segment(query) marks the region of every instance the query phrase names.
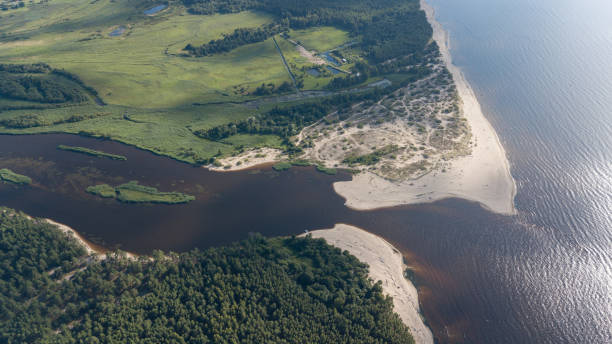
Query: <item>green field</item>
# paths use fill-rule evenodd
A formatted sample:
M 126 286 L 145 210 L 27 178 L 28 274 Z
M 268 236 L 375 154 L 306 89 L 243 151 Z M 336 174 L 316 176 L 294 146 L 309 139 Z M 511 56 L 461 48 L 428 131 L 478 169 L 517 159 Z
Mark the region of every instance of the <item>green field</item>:
M 129 8 L 126 4 L 139 2 L 129 1 L 124 4 L 102 0 L 92 3 L 81 0 L 74 1 L 54 0 L 45 5 L 36 5 L 20 15 L 1 17 L 0 30 L 10 39 L 0 39 L 0 61 L 7 63 L 31 63 L 44 62 L 56 68 L 63 68 L 78 75 L 89 85 L 93 86 L 109 104 L 149 108 L 167 108 L 197 102 L 236 100 L 237 96 L 233 86 L 250 87 L 265 82 L 281 82 L 289 79 L 271 40 L 238 49 L 227 54 L 199 59 L 176 56 L 187 43 L 202 43 L 218 38 L 237 27 L 257 27 L 270 21 L 270 17 L 261 13 L 244 12 L 234 14 L 203 16 L 185 14 L 181 8 L 171 9 L 154 17 L 144 16 L 139 8 Z M 108 34 L 119 26 L 124 26 L 126 30 L 121 36 L 112 37 Z
M 291 80 L 271 37 L 224 52 L 202 57 L 189 56 L 183 49 L 187 44 L 198 45 L 221 39 L 236 29 L 257 29 L 278 21 L 272 14 L 252 11 L 207 15 L 191 15 L 181 2 L 170 2 L 168 8 L 153 16 L 144 15 L 143 11 L 159 3 L 146 0 L 51 0 L 27 2 L 23 8 L 0 11 L 0 64 L 26 64 L 45 63 L 54 69 L 64 70 L 82 80 L 80 84 L 51 75 L 59 84 L 80 88 L 91 100 L 58 104 L 42 104 L 21 99 L 0 97 L 0 133 L 21 134 L 60 132 L 112 139 L 192 164 L 209 164 L 216 157 L 236 154 L 247 148 L 263 146 L 285 148 L 288 142 L 268 132 L 244 133 L 213 141 L 196 136 L 195 132 L 246 120 L 282 104 L 260 98 L 279 96 L 274 89 Z M 310 75 L 316 64 L 298 52 L 297 41 L 314 54 L 336 49 L 349 60 L 338 68 L 347 72 L 359 61 L 365 61 L 359 47 L 346 45 L 361 38 L 330 25 L 300 29 L 290 29 L 276 36 L 279 47 L 302 90 L 324 90 L 333 78 L 349 74 L 334 75 L 324 66 L 319 66 L 320 75 Z M 272 89 L 273 93 L 259 94 L 254 91 L 263 84 Z M 96 101 L 88 86 L 107 104 Z M 361 84 L 381 79 L 377 76 Z M 259 101 L 256 105 L 246 103 L 253 100 Z
M 192 130 L 205 129 L 254 116 L 259 110 L 235 103 L 254 98 L 249 93 L 263 83 L 281 84 L 290 78 L 271 39 L 239 48 L 227 53 L 201 58 L 180 56 L 182 48 L 188 43 L 201 44 L 220 37 L 238 27 L 256 27 L 270 22 L 272 18 L 265 13 L 247 12 L 202 16 L 188 14 L 181 6 L 173 6 L 156 16 L 150 17 L 141 13 L 152 4 L 141 0 L 121 2 L 106 0 L 91 2 L 83 0 L 54 0 L 0 13 L 0 63 L 18 64 L 42 62 L 77 75 L 88 85 L 96 89 L 108 106 L 98 106 L 93 103 L 46 109 L 31 109 L 2 111 L 0 121 L 33 115 L 43 119 L 44 125 L 26 128 L 0 127 L 0 133 L 35 133 L 56 132 L 77 133 L 116 140 L 190 163 L 203 163 L 221 151 L 223 155 L 230 155 L 246 147 L 260 146 L 281 147 L 280 138 L 270 135 L 237 135 L 221 142 L 212 142 L 193 136 Z M 344 43 L 348 37 L 344 31 L 328 27 L 291 32 L 315 49 L 321 50 Z M 283 39 L 279 39 L 284 52 L 296 68 L 307 65 L 294 46 Z M 33 103 L 12 99 L 0 99 L 0 105 L 25 108 Z M 105 115 L 81 121 L 59 124 L 72 116 L 100 113 Z M 322 88 L 331 77 L 311 80 L 306 76 L 305 84 L 312 88 Z M 126 30 L 117 38 L 108 35 L 120 26 Z

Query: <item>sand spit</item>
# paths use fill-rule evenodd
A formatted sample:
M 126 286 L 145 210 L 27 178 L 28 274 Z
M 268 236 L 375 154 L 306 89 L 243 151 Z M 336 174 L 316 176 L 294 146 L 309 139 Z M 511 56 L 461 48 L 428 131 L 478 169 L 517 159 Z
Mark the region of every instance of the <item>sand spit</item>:
M 324 238 L 329 244 L 349 252 L 361 261 L 369 265 L 369 276 L 375 281 L 382 281 L 383 292 L 393 298 L 394 310 L 409 328 L 417 344 L 434 344 L 433 335 L 429 328 L 425 326 L 419 312 L 419 306 L 417 290 L 404 276 L 405 267 L 401 253 L 385 240 L 360 228 L 344 224 L 338 224 L 332 229 L 317 230 L 309 232 L 313 238 Z
M 420 178 L 397 183 L 389 181 L 371 173 L 362 173 L 354 177 L 352 181 L 334 183 L 335 191 L 346 199 L 346 205 L 354 209 L 363 210 L 407 204 L 431 202 L 450 197 L 458 197 L 478 202 L 491 211 L 504 214 L 515 214 L 514 201 L 516 187 L 510 172 L 509 165 L 505 152 L 494 129 L 484 116 L 472 89 L 465 79 L 460 69 L 452 64 L 448 44 L 448 35 L 435 19 L 433 8 L 422 0 L 421 4 L 434 31 L 433 38 L 437 42 L 446 65 L 453 76 L 462 104 L 464 114 L 471 128 L 474 142 L 471 155 L 453 159 L 445 170 L 435 170 Z

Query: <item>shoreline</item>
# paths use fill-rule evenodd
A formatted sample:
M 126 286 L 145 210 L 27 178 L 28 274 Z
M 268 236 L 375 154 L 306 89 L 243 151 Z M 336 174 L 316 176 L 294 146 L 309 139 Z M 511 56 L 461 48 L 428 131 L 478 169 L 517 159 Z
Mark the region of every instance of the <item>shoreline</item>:
M 310 235 L 314 238 L 323 238 L 329 244 L 342 250 L 346 250 L 362 262 L 369 266 L 368 273 L 373 282 L 382 281 L 383 292 L 393 298 L 394 312 L 399 315 L 402 321 L 409 329 L 417 344 L 434 344 L 432 331 L 425 324 L 421 316 L 417 288 L 405 277 L 404 272 L 406 268 L 403 256 L 396 248 L 384 239 L 357 227 L 345 224 L 336 224 L 334 228 L 314 230 L 300 236 Z
M 344 198 L 346 207 L 357 210 L 369 210 L 410 204 L 429 203 L 443 199 L 455 197 L 477 202 L 490 211 L 506 215 L 516 214 L 514 203 L 516 187 L 505 151 L 494 129 L 483 113 L 480 105 L 473 91 L 459 68 L 453 65 L 449 50 L 448 34 L 436 20 L 434 8 L 422 0 L 421 5 L 433 30 L 433 38 L 437 43 L 446 66 L 452 75 L 460 97 L 464 114 L 471 129 L 474 144 L 470 155 L 453 159 L 446 171 L 435 170 L 420 178 L 401 182 L 392 182 L 369 172 L 361 173 L 353 177 L 351 181 L 337 182 L 333 185 L 335 192 Z
M 86 250 L 87 254 L 99 257 L 102 260 L 106 259 L 106 250 L 88 241 L 84 238 L 74 229 L 64 224 L 60 223 L 48 218 L 41 218 L 41 220 L 56 227 L 61 231 L 71 236 Z M 124 251 L 124 252 L 128 258 L 133 259 L 139 257 L 136 254 Z M 37 220 L 35 218 L 29 217 L 33 220 Z

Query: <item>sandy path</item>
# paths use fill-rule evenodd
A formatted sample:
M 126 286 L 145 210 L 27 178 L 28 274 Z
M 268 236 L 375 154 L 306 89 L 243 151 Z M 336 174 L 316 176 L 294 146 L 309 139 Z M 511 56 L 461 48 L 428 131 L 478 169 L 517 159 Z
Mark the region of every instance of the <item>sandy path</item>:
M 434 30 L 433 37 L 438 44 L 444 60 L 455 81 L 462 103 L 465 116 L 471 128 L 475 144 L 470 155 L 453 160 L 446 172 L 434 171 L 416 180 L 394 183 L 367 172 L 355 176 L 352 181 L 335 183 L 334 188 L 337 193 L 346 199 L 346 205 L 354 209 L 363 210 L 406 204 L 430 202 L 451 197 L 458 197 L 478 202 L 491 211 L 504 214 L 515 214 L 514 199 L 516 187 L 510 172 L 509 165 L 505 152 L 494 129 L 485 117 L 471 87 L 465 79 L 460 69 L 452 64 L 448 46 L 448 36 L 439 23 L 435 20 L 433 8 L 421 0 L 421 5 Z
M 419 306 L 417 290 L 404 276 L 405 267 L 401 253 L 382 238 L 356 227 L 344 224 L 338 224 L 332 229 L 317 230 L 309 232 L 313 238 L 324 238 L 329 244 L 349 252 L 361 261 L 369 265 L 369 276 L 375 281 L 382 281 L 383 292 L 393 298 L 394 310 L 409 328 L 417 344 L 433 344 L 433 336 L 429 328 L 425 326 L 419 313 Z

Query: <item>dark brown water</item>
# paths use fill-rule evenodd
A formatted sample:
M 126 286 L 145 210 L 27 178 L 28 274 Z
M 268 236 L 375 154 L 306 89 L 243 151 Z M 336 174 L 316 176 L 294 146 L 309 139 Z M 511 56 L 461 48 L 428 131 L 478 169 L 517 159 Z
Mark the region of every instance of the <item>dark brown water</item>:
M 354 211 L 344 206 L 344 200 L 333 191 L 332 182 L 351 178 L 346 172 L 331 176 L 317 172 L 312 168 L 296 168 L 283 172 L 275 172 L 269 167 L 239 172 L 217 173 L 194 167 L 117 143 L 69 135 L 0 136 L 0 169 L 5 167 L 32 177 L 34 184 L 25 188 L 0 183 L 0 203 L 38 217 L 47 217 L 75 228 L 87 239 L 96 244 L 138 253 L 148 253 L 155 249 L 182 251 L 225 244 L 246 238 L 250 233 L 257 232 L 268 236 L 300 234 L 307 230 L 330 227 L 339 222 L 355 225 L 382 236 L 402 251 L 415 271 L 424 313 L 441 343 L 499 343 L 509 339 L 515 342 L 538 342 L 546 333 L 525 333 L 509 314 L 520 314 L 524 308 L 530 306 L 529 299 L 521 297 L 523 279 L 516 275 L 516 266 L 530 267 L 536 257 L 555 253 L 541 243 L 555 233 L 542 228 L 522 224 L 520 217 L 496 216 L 476 204 L 455 198 L 426 205 L 405 206 L 366 212 Z M 100 183 L 118 184 L 137 179 L 143 184 L 154 186 L 163 191 L 180 191 L 195 195 L 197 200 L 185 205 L 145 205 L 125 204 L 87 194 L 86 187 Z M 88 147 L 126 156 L 128 161 L 116 161 L 57 150 L 58 144 Z

